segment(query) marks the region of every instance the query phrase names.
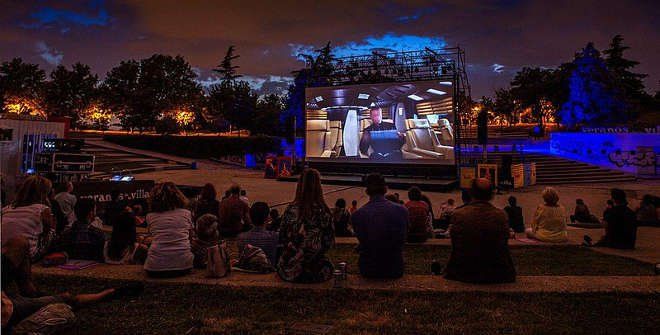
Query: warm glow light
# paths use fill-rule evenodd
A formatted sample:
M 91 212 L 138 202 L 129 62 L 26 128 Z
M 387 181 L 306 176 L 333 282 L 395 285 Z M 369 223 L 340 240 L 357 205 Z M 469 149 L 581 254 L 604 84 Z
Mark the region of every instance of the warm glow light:
M 191 125 L 194 121 L 194 113 L 190 111 L 186 110 L 178 110 L 174 112 L 174 117 L 176 121 L 179 126 L 184 127 Z
M 8 113 L 12 113 L 20 115 L 24 115 L 37 116 L 41 117 L 46 118 L 47 116 L 43 110 L 41 110 L 36 102 L 29 99 L 14 97 L 8 97 L 5 102 L 5 109 Z
M 93 104 L 84 111 L 83 115 L 83 119 L 88 123 L 95 125 L 107 125 L 111 122 L 112 114 L 108 110 L 102 109 L 99 105 Z

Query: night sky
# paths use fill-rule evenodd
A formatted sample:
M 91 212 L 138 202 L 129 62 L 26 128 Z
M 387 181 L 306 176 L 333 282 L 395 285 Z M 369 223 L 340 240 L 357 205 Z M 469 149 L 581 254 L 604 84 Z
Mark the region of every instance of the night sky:
M 286 89 L 291 78 L 290 72 L 303 66 L 295 55 L 332 41 L 338 55 L 361 54 L 375 48 L 401 50 L 460 45 L 466 49 L 473 98 L 492 94 L 495 88 L 506 86 L 516 71 L 523 66 L 554 66 L 572 59 L 575 52 L 592 40 L 600 50 L 605 48 L 614 34 L 622 34 L 630 47 L 627 57 L 641 62 L 636 71 L 650 75 L 645 82 L 648 92 L 660 90 L 660 4 L 659 0 L 637 1 L 607 0 L 581 1 L 517 1 L 513 0 L 491 1 L 454 0 L 446 1 L 287 1 L 224 0 L 212 1 L 129 0 L 121 1 L 1 1 L 0 7 L 0 59 L 4 61 L 17 56 L 40 65 L 49 72 L 57 64 L 68 65 L 78 61 L 88 64 L 102 78 L 109 69 L 125 59 L 147 57 L 155 53 L 182 54 L 200 74 L 200 82 L 207 85 L 217 80 L 210 70 L 218 64 L 229 45 L 235 45 L 241 58 L 236 62 L 245 78 L 261 93 Z

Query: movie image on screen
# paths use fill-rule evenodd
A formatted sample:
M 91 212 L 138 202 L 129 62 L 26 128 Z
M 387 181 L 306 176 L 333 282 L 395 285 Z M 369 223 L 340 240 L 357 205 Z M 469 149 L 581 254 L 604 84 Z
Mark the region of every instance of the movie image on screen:
M 452 82 L 434 80 L 403 83 L 389 83 L 310 88 L 305 90 L 306 122 L 306 160 L 311 161 L 336 161 L 412 163 L 454 164 L 454 117 L 452 107 Z

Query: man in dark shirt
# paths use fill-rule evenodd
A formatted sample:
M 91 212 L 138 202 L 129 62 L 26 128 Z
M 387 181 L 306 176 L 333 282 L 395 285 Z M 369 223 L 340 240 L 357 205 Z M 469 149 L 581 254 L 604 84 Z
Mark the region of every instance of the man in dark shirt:
M 249 207 L 247 203 L 240 199 L 240 188 L 237 184 L 230 188 L 230 196 L 220 202 L 219 231 L 222 237 L 234 237 L 240 233 L 250 228 L 251 224 L 249 213 Z
M 398 278 L 402 276 L 404 271 L 403 254 L 403 246 L 405 242 L 408 223 L 408 213 L 405 207 L 384 199 L 387 189 L 384 178 L 379 174 L 370 174 L 366 179 L 366 192 L 370 198 L 369 202 L 354 212 L 351 219 L 359 242 L 359 264 L 360 272 L 363 276 L 373 278 Z
M 401 148 L 405 142 L 404 135 L 400 133 L 396 132 L 397 139 L 393 141 L 385 139 L 379 140 L 374 140 L 371 131 L 396 131 L 396 127 L 391 123 L 382 122 L 382 110 L 379 108 L 375 108 L 369 111 L 372 124 L 364 129 L 359 147 L 361 154 L 368 155 L 372 159 L 377 159 L 398 160 L 402 159 Z M 369 148 L 373 148 L 373 153 L 369 155 Z
M 626 195 L 624 191 L 620 189 L 611 189 L 611 195 L 614 205 L 611 209 L 607 210 L 604 219 L 607 223 L 606 232 L 603 238 L 594 246 L 600 246 L 621 249 L 634 249 L 636 240 L 637 227 L 636 214 L 628 206 Z
M 463 207 L 455 210 L 450 220 L 451 228 L 452 251 L 444 275 L 446 279 L 475 283 L 499 283 L 514 282 L 516 274 L 508 246 L 508 240 L 509 234 L 507 216 L 504 211 L 493 206 L 490 202 L 492 195 L 492 189 L 490 181 L 484 178 L 473 180 L 471 189 L 472 201 Z

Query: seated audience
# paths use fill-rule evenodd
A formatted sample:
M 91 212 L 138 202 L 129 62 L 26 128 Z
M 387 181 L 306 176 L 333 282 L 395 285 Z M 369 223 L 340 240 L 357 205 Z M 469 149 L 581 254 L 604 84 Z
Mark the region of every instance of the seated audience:
M 230 188 L 230 196 L 222 201 L 220 204 L 219 217 L 219 231 L 221 236 L 225 238 L 232 238 L 249 228 L 251 224 L 249 216 L 249 207 L 247 203 L 239 198 L 241 189 L 238 185 L 235 185 Z
M 203 186 L 200 197 L 195 204 L 193 211 L 194 215 L 193 219 L 195 223 L 201 216 L 205 214 L 209 214 L 213 215 L 217 217 L 219 214 L 219 210 L 220 202 L 216 199 L 217 195 L 216 190 L 212 183 L 208 183 Z
M 441 210 L 440 217 L 437 223 L 438 224 L 434 224 L 434 228 L 438 228 L 445 229 L 448 227 L 450 218 L 456 208 L 455 201 L 453 198 L 449 198 L 446 203 L 441 206 Z
M 333 220 L 336 236 L 346 237 L 349 236 L 353 236 L 353 232 L 350 223 L 351 215 L 346 208 L 346 202 L 342 197 L 336 200 L 335 206 L 332 210 Z
M 603 218 L 605 218 L 608 214 L 608 213 L 614 206 L 614 202 L 610 199 L 608 199 L 606 203 L 607 203 L 606 208 L 603 213 Z
M 456 209 L 451 218 L 451 237 L 452 251 L 444 275 L 447 279 L 473 283 L 503 283 L 515 281 L 516 273 L 508 246 L 509 231 L 506 213 L 501 209 L 497 208 L 490 203 L 493 195 L 491 183 L 488 179 L 480 178 L 474 180 L 470 191 L 472 200 L 461 208 Z
M 386 195 L 383 197 L 387 200 L 397 204 L 401 204 L 398 198 L 393 194 L 391 193 Z
M 176 277 L 188 274 L 193 266 L 193 255 L 191 251 L 192 215 L 189 210 L 185 209 L 188 201 L 185 197 L 173 183 L 167 182 L 153 186 L 149 200 L 151 211 L 146 217 L 148 230 L 151 235 L 152 240 L 144 266 L 146 273 L 153 277 Z
M 600 221 L 595 215 L 591 214 L 589 209 L 582 199 L 576 199 L 576 205 L 575 209 L 574 214 L 569 217 L 572 223 L 578 222 L 585 223 L 600 223 Z
M 146 227 L 146 221 L 144 210 L 142 205 L 138 203 L 131 206 L 135 221 L 135 225 L 141 227 Z
M 94 228 L 90 227 L 90 223 L 94 220 L 96 213 L 95 209 L 96 205 L 93 199 L 89 198 L 80 199 L 76 204 L 75 209 L 76 220 L 70 228 L 64 231 L 56 244 L 55 250 L 66 252 L 70 259 L 93 260 L 103 262 L 103 252 L 105 241 L 105 236 L 103 232 Z
M 464 189 L 462 189 L 461 192 L 461 198 L 462 204 L 455 209 L 461 208 L 465 206 L 471 202 L 472 198 L 472 197 L 469 191 Z
M 370 174 L 366 179 L 366 193 L 370 197 L 369 202 L 356 211 L 351 218 L 359 244 L 359 268 L 362 276 L 373 278 L 400 278 L 404 272 L 403 249 L 408 229 L 408 212 L 406 208 L 397 203 L 385 199 L 387 188 L 384 178 L 379 174 Z
M 349 209 L 349 213 L 352 215 L 358 208 L 357 206 L 358 204 L 357 200 L 352 200 L 351 203 L 351 205 Z
M 128 205 L 126 201 L 120 200 L 121 194 L 118 189 L 113 189 L 110 193 L 111 201 L 105 207 L 104 212 L 102 217 L 104 225 L 113 225 L 120 213 L 124 211 Z
M 421 190 L 417 187 L 414 186 L 409 189 L 408 194 L 409 201 L 404 204 L 408 212 L 409 221 L 407 236 L 407 241 L 411 243 L 421 243 L 426 241 L 430 235 L 432 230 L 431 225 L 431 219 L 430 210 L 427 203 L 422 200 L 422 195 Z
M 10 205 L 3 208 L 1 214 L 1 234 L 2 247 L 9 240 L 20 237 L 25 238 L 29 244 L 29 254 L 32 261 L 39 260 L 47 252 L 56 236 L 56 222 L 49 207 L 48 195 L 51 191 L 52 185 L 48 179 L 40 176 L 30 176 L 24 180 L 18 190 L 14 201 Z
M 538 206 L 535 212 L 530 228 L 526 229 L 526 234 L 528 238 L 535 239 L 543 242 L 558 243 L 566 242 L 568 239 L 566 228 L 567 217 L 565 208 L 558 204 L 559 200 L 558 194 L 554 188 L 548 187 L 542 191 L 542 197 L 544 200 L 544 204 Z
M 640 204 L 636 211 L 636 215 L 639 225 L 648 226 L 656 226 L 660 225 L 658 214 L 658 199 L 651 194 L 644 195 Z
M 74 210 L 77 200 L 76 196 L 72 194 L 74 188 L 72 182 L 65 182 L 63 190 L 55 195 L 55 199 L 58 203 L 62 211 L 67 218 L 68 222 L 67 226 L 71 226 L 74 222 L 76 220 L 76 216 Z
M 32 280 L 31 271 L 31 260 L 29 252 L 30 246 L 29 240 L 22 236 L 17 236 L 7 240 L 2 246 L 2 258 L 1 271 L 2 277 L 0 283 L 2 287 L 2 291 L 6 291 L 10 284 L 15 282 L 21 295 L 25 297 L 37 297 L 42 295 L 37 289 Z
M 276 231 L 276 232 L 280 230 L 281 221 L 281 217 L 278 210 L 274 208 L 273 207 L 270 211 L 269 216 L 269 222 L 267 228 L 271 231 Z
M 321 178 L 319 172 L 314 169 L 305 169 L 301 174 L 297 186 L 295 198 L 284 211 L 280 233 L 282 237 L 284 248 L 278 262 L 278 274 L 285 281 L 309 283 L 326 281 L 332 278 L 334 267 L 325 254 L 334 243 L 334 230 L 331 211 L 325 202 L 321 185 Z
M 57 235 L 61 234 L 64 230 L 70 226 L 69 221 L 67 217 L 63 212 L 61 208 L 59 203 L 55 199 L 55 194 L 54 189 L 51 188 L 51 191 L 49 192 L 48 199 L 50 205 L 50 209 L 56 223 L 55 233 Z
M 250 204 L 249 199 L 248 199 L 246 190 L 245 189 L 241 189 L 240 194 L 240 199 L 245 202 L 249 207 Z
M 217 246 L 219 242 L 218 221 L 217 216 L 210 214 L 204 214 L 196 221 L 196 233 L 191 243 L 191 247 L 194 257 L 194 261 L 193 263 L 195 268 L 204 269 L 207 267 L 208 257 L 208 249 Z
M 255 202 L 250 209 L 250 216 L 253 227 L 251 230 L 238 235 L 238 248 L 241 253 L 245 246 L 249 244 L 262 250 L 266 255 L 271 264 L 273 265 L 277 264 L 277 247 L 279 239 L 279 234 L 276 232 L 270 231 L 265 228 L 266 221 L 270 212 L 268 205 L 264 202 Z
M 508 218 L 509 228 L 513 230 L 514 232 L 519 233 L 523 233 L 525 230 L 524 220 L 523 216 L 523 212 L 521 207 L 517 205 L 517 198 L 511 195 L 508 199 L 508 205 L 503 209 L 507 214 Z
M 135 214 L 129 210 L 125 210 L 119 216 L 113 227 L 110 239 L 105 242 L 103 253 L 105 263 L 117 265 L 136 264 L 143 264 L 146 258 L 147 246 L 137 242 L 137 237 L 135 219 Z
M 433 207 L 429 197 L 425 194 L 421 193 L 421 189 L 420 191 L 421 197 L 421 201 L 422 201 L 427 204 L 429 211 L 431 221 L 430 221 L 432 224 L 435 219 L 434 213 L 433 211 Z M 404 204 L 402 201 L 401 204 Z
M 612 209 L 608 211 L 604 219 L 607 224 L 604 237 L 595 245 L 598 246 L 620 249 L 635 249 L 637 226 L 637 221 L 635 213 L 629 208 L 625 192 L 619 189 L 611 189 L 611 195 L 614 205 Z

